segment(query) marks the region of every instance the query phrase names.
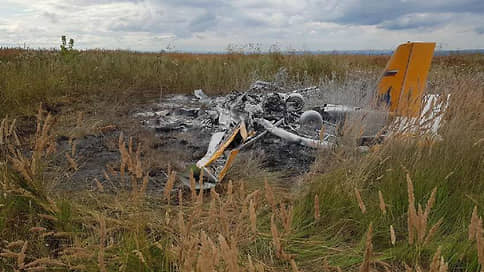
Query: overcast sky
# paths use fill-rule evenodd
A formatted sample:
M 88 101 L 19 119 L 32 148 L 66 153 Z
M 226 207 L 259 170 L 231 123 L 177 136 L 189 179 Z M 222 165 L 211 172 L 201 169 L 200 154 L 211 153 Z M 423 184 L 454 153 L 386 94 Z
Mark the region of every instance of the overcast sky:
M 102 48 L 158 51 L 167 47 L 185 51 L 224 51 L 229 44 L 242 45 L 251 43 L 258 44 L 264 50 L 275 43 L 280 49 L 317 50 L 392 49 L 399 43 L 410 40 L 427 41 L 436 41 L 442 49 L 467 49 L 484 48 L 484 0 L 295 0 L 89 0 L 0 0 L 0 46 L 16 46 L 25 44 L 30 47 L 40 47 L 45 48 L 58 47 L 61 34 L 74 39 L 76 48 Z

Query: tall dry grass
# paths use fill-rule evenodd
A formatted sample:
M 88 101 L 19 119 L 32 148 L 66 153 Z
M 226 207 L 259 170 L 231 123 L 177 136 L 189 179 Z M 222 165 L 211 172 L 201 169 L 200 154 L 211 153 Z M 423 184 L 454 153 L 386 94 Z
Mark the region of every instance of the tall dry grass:
M 315 84 L 322 77 L 333 77 L 342 79 L 348 66 L 370 66 L 375 64 L 366 61 L 370 57 L 360 56 L 325 56 L 305 55 L 301 56 L 287 55 L 275 52 L 270 54 L 246 55 L 236 53 L 224 54 L 138 53 L 134 52 L 101 50 L 73 51 L 66 55 L 58 51 L 20 50 L 0 49 L 0 116 L 7 114 L 30 114 L 40 101 L 55 108 L 59 104 L 71 103 L 86 95 L 96 95 L 100 97 L 114 96 L 121 100 L 125 92 L 150 94 L 154 97 L 162 93 L 190 93 L 195 89 L 202 89 L 210 94 L 224 93 L 237 89 L 246 89 L 255 79 L 274 80 L 279 73 L 280 83 L 306 81 L 306 84 Z
M 235 166 L 234 180 L 208 192 L 196 190 L 196 183 L 203 184 L 203 180 L 190 179 L 191 188 L 182 188 L 172 170 L 161 195 L 148 194 L 146 189 L 150 182 L 149 171 L 138 139 L 120 136 L 118 143 L 120 158 L 117 169 L 107 169 L 105 180 L 111 179 L 112 183 L 101 183 L 102 177 L 97 180 L 97 189 L 64 196 L 57 194 L 49 185 L 53 173 L 45 174 L 53 162 L 50 158 L 55 152 L 55 117 L 40 109 L 36 129 L 31 139 L 16 136 L 15 122 L 7 118 L 0 122 L 0 178 L 1 182 L 0 209 L 1 244 L 0 267 L 5 270 L 138 271 L 438 271 L 478 271 L 483 265 L 482 221 L 475 206 L 484 205 L 483 159 L 484 149 L 482 72 L 453 64 L 437 58 L 441 62 L 431 76 L 431 91 L 440 86 L 443 93 L 453 92 L 445 123 L 439 132 L 441 140 L 424 138 L 416 135 L 396 135 L 365 153 L 359 153 L 344 147 L 322 154 L 308 175 L 303 189 L 292 192 L 282 189 L 273 173 L 251 171 L 254 160 L 248 160 L 245 166 Z M 68 156 L 76 163 L 75 139 Z M 361 67 L 374 67 L 373 58 L 367 58 Z M 100 59 L 112 57 L 118 53 L 106 52 Z M 69 163 L 70 171 L 83 166 Z M 326 81 L 327 86 L 337 86 L 337 81 Z M 118 180 L 129 186 L 116 187 Z M 180 61 L 193 56 L 176 56 Z M 219 56 L 224 57 L 245 58 L 250 56 Z M 153 54 L 135 57 L 154 58 Z M 453 66 L 444 70 L 444 65 Z
M 429 266 L 429 257 L 441 246 L 441 254 L 448 262 L 449 271 L 460 270 L 475 271 L 479 268 L 477 251 L 470 249 L 470 243 L 466 242 L 466 226 L 475 205 L 483 205 L 484 175 L 483 117 L 484 107 L 484 90 L 481 82 L 484 76 L 481 70 L 459 65 L 441 73 L 453 77 L 438 83 L 442 94 L 451 94 L 448 108 L 438 137 L 423 136 L 417 131 L 394 135 L 381 144 L 372 147 L 368 153 L 359 154 L 348 148 L 342 147 L 332 152 L 323 152 L 313 167 L 313 173 L 307 177 L 308 186 L 306 195 L 297 201 L 295 210 L 296 234 L 308 241 L 293 244 L 293 251 L 304 252 L 303 260 L 317 260 L 321 254 L 331 254 L 330 262 L 349 267 L 358 261 L 357 255 L 348 256 L 348 251 L 340 248 L 342 244 L 348 246 L 363 245 L 359 238 L 365 233 L 365 229 L 372 221 L 374 232 L 374 249 L 381 254 L 376 260 L 413 263 L 415 268 Z M 314 223 L 314 194 L 327 209 L 321 209 L 320 219 Z M 438 75 L 434 74 L 430 80 L 435 80 Z M 442 263 L 438 267 L 447 267 Z

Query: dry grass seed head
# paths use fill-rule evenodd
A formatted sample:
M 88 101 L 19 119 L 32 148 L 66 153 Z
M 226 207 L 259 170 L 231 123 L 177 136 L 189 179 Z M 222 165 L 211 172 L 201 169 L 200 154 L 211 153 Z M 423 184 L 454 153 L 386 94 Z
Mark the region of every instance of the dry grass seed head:
M 98 191 L 102 193 L 103 191 L 104 193 L 104 187 L 100 181 L 96 178 L 94 178 L 95 183 L 98 190 Z
M 282 222 L 285 234 L 289 234 L 291 231 L 293 216 L 294 214 L 292 205 L 287 205 L 287 206 L 283 203 L 281 202 L 279 206 L 280 206 L 280 213 L 279 211 L 280 218 Z
M 50 267 L 50 268 L 54 268 L 56 267 L 58 268 L 67 266 L 67 265 L 57 260 L 56 260 L 49 258 L 45 257 L 47 258 L 40 258 L 33 261 L 25 265 L 26 270 L 30 271 L 34 268 L 37 267 L 51 266 Z M 28 268 L 32 268 L 32 269 L 30 269 Z
M 164 199 L 168 201 L 168 204 L 170 204 L 171 198 L 171 193 L 173 189 L 175 182 L 176 178 L 176 174 L 173 170 L 169 175 L 166 183 L 165 184 L 163 193 Z
M 239 183 L 239 199 L 243 200 L 246 196 L 246 192 L 245 183 L 243 180 L 240 180 Z
M 259 195 L 260 190 L 256 190 L 246 196 L 244 202 L 248 203 L 251 199 L 253 199 L 257 205 L 257 199 Z
M 23 246 L 25 242 L 26 241 L 20 240 L 12 242 L 11 242 L 7 244 L 7 248 L 11 249 L 17 247 Z
M 432 207 L 435 202 L 436 197 L 437 187 L 435 187 L 432 191 L 431 195 L 429 198 L 424 212 L 421 211 L 421 207 L 419 204 L 419 223 L 418 227 L 419 239 L 420 243 L 423 240 L 426 235 L 427 226 L 428 218 L 430 211 Z M 433 231 L 434 230 L 431 235 L 431 230 L 427 235 L 426 240 L 430 239 L 429 235 L 431 236 L 437 230 L 438 225 L 437 224 L 432 227 Z
M 299 270 L 296 263 L 294 259 L 290 259 L 291 268 L 293 272 L 299 272 Z
M 11 251 L 7 249 L 3 249 L 1 254 L 0 252 L 0 257 L 15 259 L 16 261 L 18 270 L 14 270 L 17 271 L 21 271 L 25 268 L 25 264 L 26 252 L 28 246 L 28 242 L 26 241 L 22 241 L 22 246 L 19 252 L 17 253 Z
M 183 212 L 180 210 L 178 213 L 178 230 L 183 236 L 186 232 L 186 227 Z
M 415 228 L 417 232 L 417 237 L 419 242 L 423 242 L 424 238 L 425 238 L 427 223 L 427 219 L 424 214 L 422 207 L 419 203 L 418 205 L 416 223 Z
M 483 233 L 484 235 L 484 230 L 482 222 L 482 218 L 478 216 L 477 207 L 478 206 L 475 206 L 472 213 L 471 222 L 469 226 L 469 240 L 474 241 L 472 240 L 476 240 L 477 253 L 478 257 L 478 261 L 481 266 L 481 271 L 484 271 L 484 241 Z
M 39 217 L 50 221 L 57 222 L 58 220 L 57 218 L 51 215 L 45 214 L 38 214 Z
M 28 245 L 28 241 L 25 241 L 20 251 L 17 256 L 17 266 L 21 269 L 23 269 L 25 265 L 26 250 L 27 250 Z
M 238 264 L 238 251 L 234 241 L 231 241 L 231 245 L 228 244 L 226 240 L 223 236 L 219 234 L 219 240 L 221 252 L 222 257 L 226 266 L 227 266 L 227 270 L 232 272 L 236 272 L 240 271 Z
M 413 183 L 407 171 L 408 200 L 409 201 L 408 214 L 408 235 L 409 244 L 413 244 L 416 238 L 419 243 L 423 244 L 427 244 L 436 232 L 437 232 L 438 228 L 442 222 L 442 219 L 432 226 L 427 233 L 428 218 L 431 209 L 435 203 L 437 188 L 433 189 L 426 206 L 425 212 L 422 207 L 419 203 L 418 205 L 418 209 L 416 209 L 415 204 L 415 199 L 414 192 Z
M 474 206 L 473 213 L 472 212 L 471 222 L 469 226 L 469 230 L 468 232 L 469 236 L 468 239 L 472 241 L 476 239 L 476 235 L 478 234 L 479 228 L 480 223 L 482 223 L 481 220 L 478 215 L 477 206 Z
M 366 207 L 362 199 L 360 192 L 355 188 L 355 190 L 354 188 L 356 198 L 360 209 L 363 214 L 367 213 L 366 212 Z
M 415 235 L 415 231 L 414 227 L 417 223 L 417 214 L 415 206 L 415 199 L 414 194 L 413 183 L 408 172 L 407 171 L 406 178 L 407 182 L 408 202 L 409 204 L 407 217 L 408 236 L 408 240 L 409 244 L 413 244 L 414 243 Z
M 71 169 L 77 171 L 79 169 L 78 166 L 77 162 L 73 159 L 69 153 L 65 153 L 65 156 L 68 162 Z
M 18 255 L 19 254 L 6 249 L 3 249 L 1 253 L 0 254 L 1 257 L 6 258 L 17 259 Z
M 476 242 L 478 257 L 479 264 L 481 265 L 481 271 L 484 271 L 484 239 L 483 235 L 484 231 L 482 224 L 482 220 L 483 219 L 479 218 L 478 229 L 477 227 L 476 234 Z
M 46 231 L 46 228 L 42 227 L 33 227 L 29 229 L 30 232 L 35 233 L 42 232 Z
M 270 204 L 273 210 L 274 213 L 275 211 L 276 205 L 274 196 L 273 191 L 267 180 L 267 178 L 264 182 L 265 197 L 267 202 Z
M 219 254 L 220 256 L 219 250 L 214 244 L 211 240 L 206 234 L 203 230 L 200 235 L 200 246 L 199 253 L 196 266 L 197 271 L 215 271 L 216 266 L 219 262 Z
M 386 216 L 386 206 L 383 196 L 382 192 L 379 189 L 378 193 L 379 197 L 379 205 L 380 209 L 384 216 L 385 214 Z
M 276 251 L 276 255 L 279 257 L 280 257 L 282 250 L 281 242 L 279 236 L 279 234 L 276 223 L 275 222 L 275 216 L 276 215 L 272 214 L 271 219 L 271 227 L 272 239 L 273 245 Z
M 221 200 L 220 201 L 220 196 L 216 191 L 214 187 L 213 186 L 210 190 L 210 192 L 211 198 L 216 200 L 220 202 Z
M 390 235 L 391 243 L 394 247 L 396 243 L 396 236 L 395 231 L 393 225 L 390 225 Z
M 441 256 L 441 247 L 438 247 L 438 248 L 432 259 L 432 261 L 429 268 L 429 272 L 439 272 L 441 271 L 446 272 L 447 270 L 447 264 L 444 262 L 442 257 Z
M 141 159 L 140 157 L 141 155 L 142 144 L 140 142 L 137 147 L 135 158 L 136 164 L 135 168 L 135 172 L 136 178 L 140 179 L 141 178 L 143 177 L 143 173 Z
M 369 272 L 371 271 L 371 267 L 373 251 L 372 238 L 372 234 L 373 230 L 372 223 L 370 223 L 367 234 L 365 246 L 365 251 L 363 263 L 360 265 L 359 272 Z

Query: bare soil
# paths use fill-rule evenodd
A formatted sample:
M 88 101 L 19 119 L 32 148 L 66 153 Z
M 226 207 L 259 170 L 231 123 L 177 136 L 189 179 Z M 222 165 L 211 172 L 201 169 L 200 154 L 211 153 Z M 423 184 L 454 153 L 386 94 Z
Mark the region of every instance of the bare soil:
M 58 119 L 57 156 L 54 160 L 52 171 L 58 177 L 59 171 L 63 176 L 54 181 L 55 189 L 62 191 L 79 191 L 96 188 L 96 178 L 108 190 L 114 191 L 123 188 L 128 188 L 129 184 L 118 177 L 120 156 L 118 149 L 118 140 L 121 133 L 128 140 L 132 136 L 134 148 L 141 144 L 142 151 L 141 156 L 144 170 L 149 171 L 150 181 L 148 192 L 157 193 L 162 191 L 168 169 L 172 169 L 180 173 L 187 173 L 187 169 L 205 154 L 213 130 L 195 127 L 167 130 L 157 125 L 157 116 L 145 115 L 139 113 L 157 112 L 175 108 L 180 109 L 181 114 L 187 114 L 187 121 L 191 118 L 187 109 L 199 108 L 204 106 L 191 96 L 168 96 L 163 97 L 162 101 L 176 101 L 176 103 L 159 103 L 161 99 L 152 92 L 147 94 L 134 96 L 128 93 L 123 100 L 111 101 L 105 97 L 92 97 L 88 103 L 57 105 L 54 113 Z M 277 172 L 279 176 L 289 179 L 307 172 L 314 159 L 314 153 L 312 149 L 286 143 L 280 139 L 270 135 L 267 135 L 238 156 L 247 158 L 247 153 L 254 153 L 264 168 L 270 172 Z M 79 169 L 64 171 L 69 168 L 69 164 L 63 154 L 72 152 L 71 142 L 75 142 L 75 158 Z M 78 126 L 79 112 L 83 113 L 81 127 Z

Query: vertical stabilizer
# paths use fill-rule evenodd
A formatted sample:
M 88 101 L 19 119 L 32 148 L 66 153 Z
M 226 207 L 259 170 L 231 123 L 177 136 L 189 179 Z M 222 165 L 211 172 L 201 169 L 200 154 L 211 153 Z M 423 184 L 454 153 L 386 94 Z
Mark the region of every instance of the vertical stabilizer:
M 412 117 L 417 117 L 420 112 L 423 94 L 435 47 L 435 43 L 413 42 L 409 42 L 398 47 L 387 64 L 377 88 L 377 95 L 379 104 L 388 107 L 389 111 L 401 115 Z

